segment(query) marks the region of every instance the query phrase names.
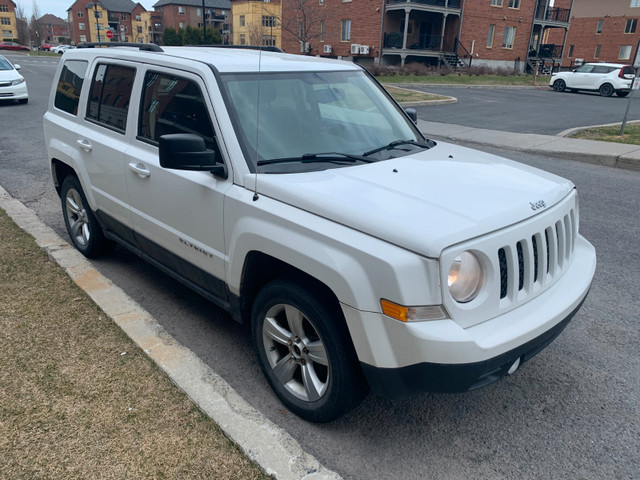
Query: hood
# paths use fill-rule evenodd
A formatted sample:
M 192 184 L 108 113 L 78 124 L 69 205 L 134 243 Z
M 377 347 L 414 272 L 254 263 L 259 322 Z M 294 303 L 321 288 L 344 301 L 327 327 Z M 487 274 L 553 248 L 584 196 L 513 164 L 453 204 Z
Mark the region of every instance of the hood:
M 416 154 L 370 164 L 338 168 L 317 172 L 294 174 L 260 174 L 257 192 L 426 256 L 437 258 L 445 247 L 512 225 L 554 206 L 575 188 L 570 181 L 535 168 L 479 151 L 440 142 L 437 146 Z
M 5 82 L 12 81 L 23 77 L 14 69 L 10 69 L 12 70 L 0 70 L 0 82 Z

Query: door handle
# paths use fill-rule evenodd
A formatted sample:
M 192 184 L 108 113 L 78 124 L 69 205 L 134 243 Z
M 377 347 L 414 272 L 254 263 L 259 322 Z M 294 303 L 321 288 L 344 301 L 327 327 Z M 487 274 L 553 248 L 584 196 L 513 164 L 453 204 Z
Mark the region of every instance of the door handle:
M 142 178 L 145 178 L 150 176 L 151 172 L 141 163 L 129 163 L 128 165 L 130 169 Z
M 92 150 L 92 146 L 87 140 L 83 139 L 79 139 L 78 141 L 77 139 L 77 144 L 84 150 L 87 152 L 93 151 Z

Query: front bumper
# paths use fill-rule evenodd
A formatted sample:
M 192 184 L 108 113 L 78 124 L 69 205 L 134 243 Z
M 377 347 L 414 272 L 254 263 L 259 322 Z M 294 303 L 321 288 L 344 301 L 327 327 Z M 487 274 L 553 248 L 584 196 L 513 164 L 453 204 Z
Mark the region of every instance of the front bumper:
M 4 87 L 0 87 L 0 100 L 17 100 L 28 99 L 28 91 L 26 82 L 23 82 L 22 84 Z
M 480 387 L 504 376 L 516 360 L 526 361 L 546 346 L 559 334 L 581 306 L 587 296 L 595 270 L 596 262 L 595 250 L 583 237 L 578 236 L 573 260 L 560 279 L 546 291 L 524 304 L 504 314 L 465 329 L 452 320 L 403 323 L 377 313 L 359 311 L 343 305 L 343 309 L 355 348 L 367 379 L 373 390 L 386 396 L 396 397 L 420 391 L 458 392 Z

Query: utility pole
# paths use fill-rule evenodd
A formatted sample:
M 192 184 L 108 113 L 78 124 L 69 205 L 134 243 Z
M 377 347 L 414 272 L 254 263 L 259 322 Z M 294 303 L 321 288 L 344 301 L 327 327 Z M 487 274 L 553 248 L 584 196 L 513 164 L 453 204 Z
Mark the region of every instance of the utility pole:
M 94 0 L 94 14 L 96 21 L 97 41 L 99 44 L 101 40 L 100 36 L 100 32 L 99 25 L 100 27 L 99 21 L 99 17 L 98 15 L 99 13 L 97 9 L 97 4 Z
M 205 0 L 202 0 L 202 8 L 203 28 L 203 44 L 207 44 L 206 37 L 206 21 L 205 4 Z

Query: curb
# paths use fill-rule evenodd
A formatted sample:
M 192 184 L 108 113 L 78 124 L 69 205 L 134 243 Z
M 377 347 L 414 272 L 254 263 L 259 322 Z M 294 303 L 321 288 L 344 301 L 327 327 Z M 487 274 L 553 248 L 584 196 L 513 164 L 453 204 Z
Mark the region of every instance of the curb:
M 268 474 L 282 480 L 342 480 L 338 474 L 322 466 L 315 457 L 305 452 L 295 439 L 246 402 L 237 392 L 192 352 L 172 338 L 155 319 L 122 290 L 98 272 L 84 256 L 40 221 L 34 212 L 12 197 L 0 185 L 0 206 L 15 223 L 34 238 L 38 246 L 70 276 L 74 283 L 82 289 L 149 357 L 202 411 L 216 422 L 228 437 L 238 445 L 245 454 Z
M 406 86 L 398 86 L 394 84 L 382 84 L 384 88 L 391 87 L 399 90 L 403 90 L 408 92 L 435 95 L 436 95 L 444 98 L 439 99 L 418 101 L 398 102 L 399 105 L 403 107 L 420 106 L 434 105 L 451 104 L 457 103 L 458 99 L 455 97 L 443 95 L 436 94 L 432 94 L 425 92 L 409 88 Z

